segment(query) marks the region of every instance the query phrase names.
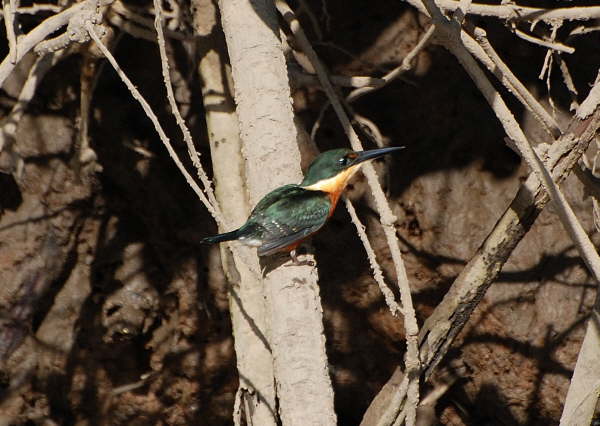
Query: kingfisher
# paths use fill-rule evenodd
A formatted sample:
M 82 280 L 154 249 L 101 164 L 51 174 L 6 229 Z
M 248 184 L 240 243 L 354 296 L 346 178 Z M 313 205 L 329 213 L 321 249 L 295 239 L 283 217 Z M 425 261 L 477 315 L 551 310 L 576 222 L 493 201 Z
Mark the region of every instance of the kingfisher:
M 300 265 L 296 253 L 297 247 L 305 240 L 321 229 L 333 213 L 340 197 L 350 179 L 366 161 L 373 160 L 404 148 L 405 147 L 389 147 L 363 151 L 354 151 L 348 148 L 334 149 L 321 153 L 310 165 L 301 184 L 288 184 L 273 190 L 262 198 L 254 208 L 245 224 L 238 229 L 202 239 L 200 242 L 210 244 L 236 240 L 247 246 L 256 247 L 258 256 L 266 256 L 279 252 L 289 252 L 294 264 Z

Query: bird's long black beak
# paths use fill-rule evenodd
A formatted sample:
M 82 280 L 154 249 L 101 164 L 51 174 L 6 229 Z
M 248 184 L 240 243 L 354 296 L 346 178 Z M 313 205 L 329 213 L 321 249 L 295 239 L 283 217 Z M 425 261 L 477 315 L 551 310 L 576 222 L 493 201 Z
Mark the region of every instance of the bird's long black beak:
M 389 147 L 377 149 L 355 152 L 359 155 L 354 162 L 354 164 L 358 164 L 366 161 L 375 159 L 383 156 L 390 153 L 404 149 L 406 147 L 403 146 L 399 147 Z

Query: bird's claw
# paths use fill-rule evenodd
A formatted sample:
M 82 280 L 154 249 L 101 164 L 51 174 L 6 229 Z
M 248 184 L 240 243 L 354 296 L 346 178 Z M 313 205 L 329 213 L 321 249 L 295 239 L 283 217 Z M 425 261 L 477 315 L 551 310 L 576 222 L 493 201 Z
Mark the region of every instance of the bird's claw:
M 311 260 L 306 260 L 300 261 L 297 256 L 295 250 L 290 251 L 290 256 L 292 260 L 292 264 L 287 264 L 284 266 L 315 266 L 315 262 Z

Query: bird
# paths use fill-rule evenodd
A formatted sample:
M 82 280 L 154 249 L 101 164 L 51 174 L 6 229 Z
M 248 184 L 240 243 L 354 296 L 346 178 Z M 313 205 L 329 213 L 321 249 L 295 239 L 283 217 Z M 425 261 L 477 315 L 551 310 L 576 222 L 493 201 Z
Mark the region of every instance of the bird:
M 405 147 L 387 147 L 363 151 L 354 151 L 348 148 L 333 149 L 321 153 L 310 165 L 301 183 L 284 185 L 270 192 L 259 201 L 250 214 L 245 224 L 233 231 L 203 238 L 201 242 L 205 244 L 211 244 L 235 240 L 247 246 L 256 247 L 258 256 L 268 256 L 278 252 L 289 252 L 294 265 L 304 264 L 297 259 L 296 250 L 301 243 L 321 229 L 332 215 L 340 197 L 350 179 L 359 169 L 366 162 L 400 150 Z

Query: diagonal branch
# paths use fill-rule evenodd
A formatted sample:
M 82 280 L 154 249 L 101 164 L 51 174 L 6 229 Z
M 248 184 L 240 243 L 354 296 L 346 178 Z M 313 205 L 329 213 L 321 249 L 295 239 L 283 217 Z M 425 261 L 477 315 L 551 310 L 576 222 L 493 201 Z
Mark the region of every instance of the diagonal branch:
M 6 79 L 14 69 L 17 63 L 33 48 L 51 34 L 68 24 L 71 19 L 83 11 L 96 6 L 98 0 L 85 0 L 79 3 L 76 3 L 67 9 L 51 17 L 46 19 L 26 35 L 19 39 L 16 48 L 16 58 L 12 58 L 9 54 L 0 64 L 0 87 L 2 87 Z M 101 5 L 109 5 L 113 0 L 102 0 Z
M 191 134 L 180 112 L 175 99 L 170 76 L 168 59 L 164 34 L 163 32 L 161 15 L 162 11 L 162 7 L 159 0 L 154 0 L 155 18 L 155 28 L 157 32 L 158 43 L 161 60 L 161 66 L 168 99 L 172 112 L 181 131 L 188 149 L 188 153 L 197 171 L 198 176 L 203 184 L 205 193 L 206 193 L 215 213 L 215 218 L 220 225 L 224 225 L 224 221 L 222 213 L 220 212 L 218 203 L 215 197 L 211 182 L 203 168 L 193 142 Z
M 197 195 L 214 218 L 217 220 L 218 213 L 214 208 L 198 185 L 187 171 L 172 146 L 158 119 L 148 103 L 122 70 L 116 61 L 114 57 L 102 42 L 96 33 L 93 24 L 89 21 L 85 23 L 85 27 L 91 37 L 113 67 L 115 71 L 128 88 L 132 95 L 140 104 L 146 114 L 152 122 L 160 138 L 171 157 L 180 171 L 184 176 L 187 182 Z

